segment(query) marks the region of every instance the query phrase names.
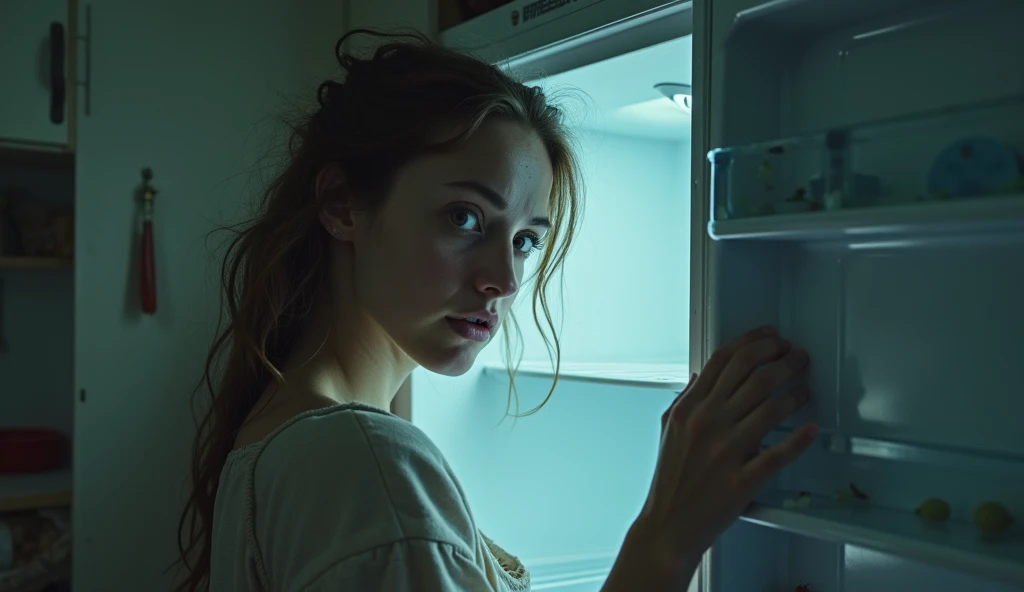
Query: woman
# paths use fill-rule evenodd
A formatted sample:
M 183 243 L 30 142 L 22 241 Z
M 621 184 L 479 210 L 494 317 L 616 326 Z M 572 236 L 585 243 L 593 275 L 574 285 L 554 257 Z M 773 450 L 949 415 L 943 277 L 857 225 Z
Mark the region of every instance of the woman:
M 528 590 L 530 576 L 518 561 L 480 533 L 456 479 L 440 453 L 420 430 L 387 412 L 397 390 L 417 365 L 450 376 L 466 372 L 483 346 L 508 322 L 527 256 L 540 256 L 532 299 L 551 328 L 543 290 L 565 257 L 580 212 L 576 164 L 560 115 L 539 90 L 523 86 L 491 66 L 416 38 L 391 39 L 365 60 L 336 49 L 346 80 L 321 84 L 318 110 L 297 128 L 290 162 L 267 191 L 258 215 L 235 236 L 224 265 L 224 284 L 229 320 L 210 352 L 204 384 L 214 396 L 197 437 L 193 467 L 194 490 L 179 528 L 187 591 Z M 812 442 L 814 427 L 803 427 L 783 443 L 757 455 L 760 439 L 807 398 L 805 388 L 768 398 L 803 371 L 808 357 L 766 328 L 752 331 L 717 352 L 663 417 L 660 459 L 646 505 L 631 527 L 604 590 L 669 590 L 689 579 L 712 540 L 738 516 L 759 485 Z

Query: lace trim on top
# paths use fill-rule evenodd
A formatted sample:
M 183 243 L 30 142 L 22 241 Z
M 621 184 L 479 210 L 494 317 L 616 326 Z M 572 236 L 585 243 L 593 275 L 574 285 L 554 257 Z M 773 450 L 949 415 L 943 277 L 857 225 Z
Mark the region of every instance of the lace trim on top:
M 514 592 L 525 592 L 530 590 L 530 574 L 520 560 L 506 551 L 480 531 L 480 534 L 492 558 L 501 568 L 499 575 L 507 586 Z

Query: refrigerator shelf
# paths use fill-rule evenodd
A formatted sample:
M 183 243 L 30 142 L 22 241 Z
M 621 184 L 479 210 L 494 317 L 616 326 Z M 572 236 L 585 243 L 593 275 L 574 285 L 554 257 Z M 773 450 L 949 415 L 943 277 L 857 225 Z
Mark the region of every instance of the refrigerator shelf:
M 805 0 L 780 0 L 780 1 L 761 3 L 737 12 L 727 37 L 727 42 L 731 47 L 752 37 L 756 43 L 766 39 L 784 39 L 800 48 L 800 41 L 811 40 L 847 27 L 852 23 L 868 21 L 895 14 L 923 16 L 932 15 L 952 3 L 948 1 L 924 0 L 863 0 L 853 3 L 836 4 L 825 2 L 812 2 Z M 798 43 L 793 43 L 792 38 L 797 38 Z
M 1024 585 L 1024 543 L 1019 526 L 1012 526 L 1005 539 L 997 542 L 983 542 L 972 523 L 953 520 L 942 526 L 930 526 L 913 514 L 879 507 L 838 507 L 829 497 L 812 496 L 811 507 L 804 509 L 784 509 L 783 502 L 796 496 L 796 492 L 781 492 L 760 498 L 740 519 L 744 521 L 821 540 L 860 546 L 1019 585 Z
M 982 471 L 992 474 L 1014 477 L 1024 474 L 1024 457 L 1020 456 L 983 450 L 962 449 L 910 441 L 899 441 L 848 434 L 832 429 L 821 429 L 813 451 L 883 461 L 913 463 L 943 468 L 952 471 Z M 773 429 L 763 440 L 761 446 L 763 450 L 783 441 L 794 431 L 789 426 Z
M 559 372 L 559 379 L 622 386 L 680 391 L 684 389 L 689 378 L 689 368 L 687 364 L 642 364 L 620 363 L 563 363 Z M 549 379 L 553 377 L 551 362 L 524 362 L 520 364 L 516 376 L 520 376 Z M 489 364 L 484 367 L 484 373 L 500 379 L 507 379 L 508 373 L 505 364 Z
M 936 466 L 959 471 L 982 471 L 1009 476 L 1019 476 L 1024 470 L 1024 459 L 1017 456 L 980 451 L 959 450 L 917 443 L 888 441 L 879 439 L 843 435 L 837 432 L 830 435 L 823 442 L 831 452 L 848 454 L 861 457 L 892 461 L 911 462 Z
M 919 236 L 981 233 L 1024 228 L 1024 193 L 1011 196 L 876 207 L 723 220 L 713 220 L 708 223 L 708 234 L 716 240 L 751 239 L 785 241 L 839 240 L 855 240 L 861 238 L 911 238 Z
M 816 216 L 826 217 L 823 228 L 832 229 L 849 219 L 857 231 L 887 230 L 887 207 L 917 207 L 896 213 L 893 222 L 898 227 L 916 223 L 915 210 L 926 224 L 936 215 L 943 221 L 962 211 L 974 221 L 973 207 L 982 207 L 982 219 L 992 206 L 978 206 L 978 201 L 1024 194 L 1024 129 L 1018 123 L 1024 113 L 1024 94 L 1018 92 L 982 100 L 957 103 L 907 115 L 901 114 L 864 123 L 831 124 L 828 130 L 712 150 L 707 154 L 712 166 L 712 221 L 763 221 L 769 229 L 779 226 L 791 234 L 793 221 L 806 220 L 814 230 Z M 965 206 L 951 205 L 949 214 L 929 214 L 928 209 L 964 200 Z M 729 233 L 726 225 L 720 233 Z
M 523 563 L 529 567 L 532 590 L 553 589 L 557 590 L 570 589 L 597 589 L 608 577 L 617 555 L 617 549 L 604 552 L 534 558 L 523 558 Z

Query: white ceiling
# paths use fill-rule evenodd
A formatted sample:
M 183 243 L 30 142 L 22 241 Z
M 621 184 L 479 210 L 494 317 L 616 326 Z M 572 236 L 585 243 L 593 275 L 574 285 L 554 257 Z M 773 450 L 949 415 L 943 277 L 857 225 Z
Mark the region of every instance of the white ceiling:
M 680 139 L 689 135 L 690 115 L 654 88 L 655 83 L 670 82 L 690 84 L 692 79 L 691 36 L 681 38 L 666 42 L 536 81 L 555 102 L 567 110 L 572 123 L 581 127 L 635 136 L 672 139 Z

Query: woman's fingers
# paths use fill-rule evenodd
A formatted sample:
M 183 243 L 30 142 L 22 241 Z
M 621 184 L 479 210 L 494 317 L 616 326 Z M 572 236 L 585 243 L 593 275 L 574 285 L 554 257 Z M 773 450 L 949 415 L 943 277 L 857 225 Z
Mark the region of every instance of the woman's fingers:
M 692 388 L 698 375 L 692 372 L 688 381 L 688 382 L 682 391 L 677 395 L 661 417 L 661 423 L 663 432 L 673 412 L 673 410 L 676 406 Z
M 806 386 L 801 384 L 778 396 L 765 400 L 752 412 L 744 418 L 737 424 L 732 436 L 732 441 L 740 455 L 750 450 L 756 450 L 760 443 L 769 432 L 783 422 L 786 418 L 805 404 L 809 396 L 809 392 Z
M 710 398 L 723 404 L 734 395 L 737 391 L 751 376 L 758 367 L 776 361 L 790 350 L 790 345 L 788 341 L 774 337 L 760 339 L 746 344 L 733 355 L 722 371 L 711 392 Z
M 677 396 L 677 400 L 687 393 L 694 384 L 696 379 L 698 375 L 697 373 L 691 373 L 687 383 L 681 393 Z
M 806 368 L 809 362 L 809 358 L 806 351 L 802 349 L 791 350 L 777 361 L 753 373 L 726 402 L 727 415 L 738 421 L 745 417 L 756 409 L 769 396 L 801 374 Z
M 693 377 L 662 417 L 662 438 L 651 489 L 640 516 L 647 532 L 672 534 L 664 539 L 658 533 L 659 543 L 676 541 L 681 551 L 703 550 L 733 521 L 761 483 L 795 458 L 810 445 L 816 432 L 814 427 L 801 428 L 782 442 L 757 455 L 753 454 L 764 435 L 791 413 L 805 397 L 805 389 L 798 388 L 772 399 L 771 394 L 800 373 L 807 363 L 802 353 L 789 355 L 790 346 L 771 329 L 761 328 L 745 334 L 715 352 L 699 375 Z
M 768 338 L 774 338 L 777 332 L 773 327 L 761 327 L 743 334 L 731 342 L 715 351 L 710 357 L 692 386 L 691 400 L 698 403 L 709 395 L 726 366 L 739 351 L 749 344 Z
M 769 448 L 756 456 L 743 467 L 742 480 L 755 489 L 759 487 L 770 477 L 797 458 L 801 454 L 812 444 L 817 434 L 817 426 L 808 424 L 795 431 L 783 441 Z

